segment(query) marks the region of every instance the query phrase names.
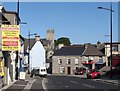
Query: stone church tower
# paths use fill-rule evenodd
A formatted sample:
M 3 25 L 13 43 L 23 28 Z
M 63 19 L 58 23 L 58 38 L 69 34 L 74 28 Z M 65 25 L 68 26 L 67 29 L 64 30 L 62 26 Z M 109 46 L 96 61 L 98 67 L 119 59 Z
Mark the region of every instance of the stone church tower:
M 47 32 L 46 36 L 46 40 L 50 40 L 51 41 L 50 48 L 52 51 L 54 48 L 54 30 L 52 29 L 48 29 Z

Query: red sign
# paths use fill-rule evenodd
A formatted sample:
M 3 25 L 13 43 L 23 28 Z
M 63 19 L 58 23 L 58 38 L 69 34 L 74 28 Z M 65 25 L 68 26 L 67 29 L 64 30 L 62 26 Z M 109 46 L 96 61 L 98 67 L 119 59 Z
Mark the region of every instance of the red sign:
M 84 61 L 80 63 L 85 64 L 93 64 L 92 60 L 91 62 L 89 62 Z

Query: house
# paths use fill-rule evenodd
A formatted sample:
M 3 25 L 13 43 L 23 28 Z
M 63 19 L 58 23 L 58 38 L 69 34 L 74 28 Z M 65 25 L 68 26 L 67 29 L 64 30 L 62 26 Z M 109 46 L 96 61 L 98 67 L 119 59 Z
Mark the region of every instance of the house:
M 59 48 L 62 48 L 57 50 L 56 50 L 52 57 L 52 73 L 55 74 L 73 74 L 73 70 L 77 68 L 78 67 L 84 67 L 88 69 L 92 69 L 97 68 L 99 69 L 106 65 L 106 59 L 103 49 L 104 51 L 104 49 L 103 45 L 99 45 L 99 46 L 95 44 L 86 44 L 82 45 L 82 44 L 80 45 L 73 45 L 64 47 L 64 46 Z
M 2 32 L 0 32 L 0 67 L 1 65 L 0 70 L 4 69 L 2 70 L 4 70 L 5 61 L 4 56 L 2 50 Z M 10 22 L 5 22 L 8 21 L 6 17 L 4 15 L 5 10 L 3 6 L 1 4 L 0 7 L 0 27 L 1 29 L 1 24 L 7 24 L 5 23 L 10 24 Z M 4 71 L 0 72 L 0 88 L 4 85 L 5 81 L 4 83 L 5 79 L 4 81 L 5 78 L 3 76 L 5 75 L 2 75 L 2 72 Z
M 78 67 L 84 66 L 81 64 L 82 56 L 83 51 L 84 53 L 85 47 L 83 46 L 69 46 L 67 47 L 62 47 L 62 48 L 55 51 L 52 57 L 52 74 L 73 74 L 74 69 L 76 69 Z
M 105 62 L 106 64 L 105 60 L 106 56 L 105 58 L 105 54 L 104 54 L 100 51 L 99 50 L 95 45 L 89 44 L 90 45 L 85 45 L 85 50 L 83 54 L 82 55 L 82 64 L 87 67 L 91 69 L 97 68 L 98 69 L 103 68 L 101 67 L 105 66 Z
M 18 59 L 19 63 L 19 72 L 24 72 L 25 71 L 24 68 L 24 44 L 25 38 L 21 35 L 19 35 L 20 39 L 20 49 L 18 53 L 19 57 Z
M 19 54 L 18 56 L 18 51 L 17 51 L 11 50 L 13 51 L 2 51 L 1 54 L 2 54 L 1 57 L 3 58 L 4 72 L 3 83 L 9 85 L 10 83 L 15 81 L 15 78 L 18 78 L 18 70 L 16 70 L 16 67 L 18 67 L 18 64 L 19 60 L 18 62 L 19 58 L 18 60 Z M 0 20 L 0 24 L 15 25 L 19 25 L 20 18 L 19 17 L 17 13 L 12 11 L 6 11 L 2 5 L 0 5 L 0 16 L 1 14 Z M 1 44 L 0 47 L 1 49 L 2 45 L 2 42 L 1 42 L 2 38 L 2 36 L 1 36 L 0 37 L 0 44 Z M 1 35 L 2 35 L 2 32 L 0 32 L 0 36 Z
M 113 64 L 113 67 L 117 62 L 115 62 L 114 57 L 116 59 L 116 56 L 118 60 L 119 55 L 120 54 L 120 42 L 114 42 L 112 43 L 112 55 L 113 55 L 113 60 L 112 60 L 113 61 L 112 64 Z M 110 66 L 110 56 L 111 54 L 110 54 L 110 43 L 105 43 L 105 54 L 107 58 L 106 58 L 106 61 L 107 61 L 107 66 Z M 118 56 L 118 57 L 117 56 Z M 113 60 L 114 60 L 114 61 Z
M 29 71 L 30 69 L 30 73 L 32 69 L 36 67 L 41 67 L 46 65 L 46 53 L 45 48 L 44 48 L 42 43 L 40 39 L 40 36 L 35 36 L 35 38 L 31 38 L 30 41 L 30 67 Z M 28 48 L 29 48 L 28 41 L 30 40 L 26 39 L 25 40 L 25 50 L 24 48 L 25 54 L 25 62 L 24 60 L 25 64 L 28 64 L 28 51 L 29 53 Z

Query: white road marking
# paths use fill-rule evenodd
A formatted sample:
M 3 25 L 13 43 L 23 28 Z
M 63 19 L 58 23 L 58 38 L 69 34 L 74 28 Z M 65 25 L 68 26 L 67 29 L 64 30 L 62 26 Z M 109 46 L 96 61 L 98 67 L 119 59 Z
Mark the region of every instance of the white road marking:
M 70 86 L 65 86 L 66 88 Z
M 91 79 L 91 81 L 99 82 L 100 83 L 111 84 L 117 86 L 118 86 L 118 83 L 113 84 L 108 82 L 102 81 L 104 80 L 95 79 Z
M 77 84 L 79 82 L 71 81 L 73 83 Z
M 58 86 L 64 88 L 62 87 L 66 88 L 64 87 L 68 88 L 70 86 L 66 85 L 67 86 L 63 85 Z
M 81 84 L 84 86 L 91 87 L 89 88 L 94 88 L 96 87 L 86 84 Z
M 31 89 L 32 85 L 36 80 L 35 78 L 34 80 L 30 80 L 28 83 L 25 87 L 23 91 L 27 89 Z
M 44 90 L 47 89 L 46 85 L 44 84 L 48 82 L 49 81 L 45 78 L 43 78 L 42 82 L 42 86 Z

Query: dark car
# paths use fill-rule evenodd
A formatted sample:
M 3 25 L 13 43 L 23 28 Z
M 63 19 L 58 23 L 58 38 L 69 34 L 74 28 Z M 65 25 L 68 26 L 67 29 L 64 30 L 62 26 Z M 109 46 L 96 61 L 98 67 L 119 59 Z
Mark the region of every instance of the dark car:
M 86 68 L 80 67 L 81 68 L 77 68 L 74 70 L 74 74 L 77 75 L 84 75 L 82 74 L 86 73 Z
M 92 78 L 92 79 L 96 78 L 100 78 L 101 77 L 100 72 L 96 69 L 89 69 L 87 73 L 87 78 Z

